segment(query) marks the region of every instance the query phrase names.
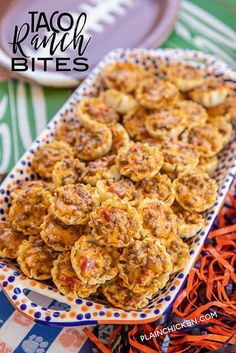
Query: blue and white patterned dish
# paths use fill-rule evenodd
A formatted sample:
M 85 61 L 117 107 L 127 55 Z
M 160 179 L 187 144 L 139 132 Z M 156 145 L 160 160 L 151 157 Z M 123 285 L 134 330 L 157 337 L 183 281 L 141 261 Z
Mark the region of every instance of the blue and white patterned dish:
M 215 174 L 215 178 L 219 186 L 218 197 L 213 207 L 207 212 L 205 224 L 200 233 L 187 241 L 190 248 L 190 259 L 184 271 L 172 275 L 165 288 L 153 297 L 147 308 L 138 311 L 124 310 L 90 300 L 82 299 L 73 300 L 61 294 L 57 290 L 37 281 L 28 279 L 17 270 L 9 263 L 0 263 L 0 284 L 12 304 L 25 315 L 36 322 L 54 325 L 70 326 L 75 325 L 89 325 L 99 323 L 140 323 L 153 321 L 169 309 L 179 292 L 208 234 L 216 216 L 223 202 L 225 196 L 234 178 L 236 171 L 236 143 L 235 138 L 219 155 L 219 164 Z M 201 67 L 206 67 L 217 76 L 221 76 L 228 81 L 236 82 L 236 74 L 223 63 L 208 55 L 194 51 L 178 49 L 155 50 L 135 49 L 118 49 L 108 54 L 74 93 L 52 120 L 43 132 L 17 164 L 2 185 L 0 191 L 0 219 L 4 220 L 9 207 L 9 199 L 10 191 L 19 180 L 30 180 L 36 178 L 31 168 L 31 162 L 34 154 L 41 144 L 49 143 L 54 137 L 57 126 L 63 121 L 71 120 L 73 116 L 74 106 L 86 96 L 98 94 L 101 83 L 101 71 L 108 64 L 120 61 L 126 61 L 135 62 L 142 65 L 147 69 L 151 67 L 158 69 L 158 58 L 162 58 L 167 61 L 193 62 Z M 57 311 L 47 308 L 48 298 L 52 298 L 64 304 Z M 39 300 L 40 304 L 30 299 L 32 291 L 36 292 L 42 295 Z

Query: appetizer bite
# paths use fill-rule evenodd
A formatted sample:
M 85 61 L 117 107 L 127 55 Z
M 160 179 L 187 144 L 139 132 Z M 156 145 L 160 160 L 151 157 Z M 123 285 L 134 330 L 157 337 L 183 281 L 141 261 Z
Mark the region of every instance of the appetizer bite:
M 53 193 L 54 189 L 55 189 L 55 185 L 54 185 L 50 182 L 48 182 L 40 180 L 35 180 L 27 181 L 21 180 L 10 192 L 10 194 L 11 200 L 19 198 L 17 197 L 23 195 L 28 192 L 30 191 L 28 190 L 36 189 L 40 188 L 51 193 Z
M 124 286 L 123 283 L 122 279 L 118 277 L 106 282 L 102 287 L 101 286 L 102 292 L 109 303 L 114 306 L 117 307 L 127 310 L 137 310 L 147 306 L 148 304 L 148 300 L 144 294 L 140 293 L 135 293 L 131 290 Z
M 180 141 L 171 141 L 162 144 L 161 148 L 164 158 L 164 162 L 162 168 L 163 172 L 170 173 L 173 177 L 173 174 L 176 178 L 178 174 L 184 171 L 190 169 L 194 169 L 198 165 L 199 161 L 199 154 L 195 147 L 190 144 L 186 144 Z
M 53 214 L 49 213 L 44 219 L 43 223 L 41 225 L 41 230 L 40 234 L 45 243 L 56 251 L 65 251 L 71 249 L 75 242 L 83 235 L 87 234 L 89 231 L 89 227 L 83 225 L 73 226 L 69 226 L 64 224 L 57 219 Z
M 182 63 L 171 63 L 167 68 L 167 75 L 168 79 L 172 82 L 178 87 L 180 91 L 185 92 L 196 88 L 200 86 L 204 83 L 204 71 L 200 69 L 197 69 L 191 65 L 185 64 L 181 62 Z
M 90 214 L 93 210 L 99 203 L 98 196 L 95 189 L 89 185 L 78 184 L 74 185 L 70 184 L 62 187 L 57 188 L 54 194 L 51 198 L 51 205 L 50 209 L 51 213 L 55 215 L 61 222 L 67 225 L 82 225 L 87 224 Z
M 146 79 L 141 82 L 138 86 L 136 92 L 136 97 L 140 105 L 146 108 L 151 109 L 159 109 L 165 107 L 167 107 L 175 101 L 178 97 L 179 92 L 177 87 L 173 84 L 166 80 L 154 79 Z
M 1 221 L 0 224 L 0 257 L 6 258 L 10 258 L 15 259 L 17 256 L 17 252 L 19 247 L 22 242 L 26 237 L 23 233 L 13 230 L 8 222 L 6 221 Z
M 52 142 L 43 146 L 36 151 L 32 162 L 32 166 L 34 170 L 41 178 L 50 179 L 52 176 L 52 172 L 54 167 L 57 162 L 67 158 L 74 158 L 74 151 L 71 146 L 67 143 L 63 141 L 56 141 L 56 140 Z
M 112 144 L 109 154 L 117 154 L 119 149 L 124 146 L 125 146 L 129 143 L 130 139 L 128 134 L 125 128 L 121 124 L 117 123 L 114 123 L 109 125 L 112 135 Z
M 78 115 L 80 120 L 85 127 L 86 127 L 86 123 L 90 120 L 107 125 L 108 124 L 117 122 L 120 119 L 118 114 L 114 109 L 107 105 L 99 98 L 93 98 L 89 97 L 87 98 L 86 98 L 79 104 L 78 109 Z
M 187 126 L 187 118 L 183 110 L 177 109 L 171 109 L 167 108 L 167 109 L 155 112 L 149 115 L 146 119 L 145 125 L 148 132 L 152 137 L 162 140 L 170 139 L 178 137 L 185 129 Z
M 206 173 L 210 176 L 213 176 L 218 164 L 218 160 L 217 156 L 213 156 L 211 157 L 200 157 L 199 163 L 197 167 L 197 169 L 198 169 L 204 173 Z
M 208 118 L 208 115 L 206 109 L 199 104 L 193 101 L 187 100 L 181 100 L 175 103 L 173 108 L 176 108 L 184 112 L 185 115 L 187 120 L 187 127 L 194 125 L 198 125 L 205 124 Z
M 17 256 L 17 261 L 19 264 L 22 271 L 27 277 L 40 280 L 46 280 L 51 278 L 51 270 L 53 266 L 53 262 L 57 257 L 58 253 L 56 252 L 50 247 L 44 243 L 40 236 L 31 236 L 28 240 L 24 240 L 20 245 L 18 249 Z
M 223 80 L 214 76 L 208 76 L 201 85 L 189 92 L 189 95 L 192 100 L 203 105 L 204 107 L 209 108 L 217 106 L 221 104 L 225 101 L 228 94 L 230 90 L 229 89 Z
M 223 137 L 220 133 L 216 126 L 209 124 L 205 124 L 203 125 L 196 125 L 191 127 L 182 134 L 181 139 L 184 143 L 192 145 L 195 150 L 198 151 L 200 156 L 205 157 L 211 157 L 218 153 L 223 147 L 224 142 Z
M 179 236 L 174 233 L 173 233 L 166 239 L 162 239 L 162 243 L 165 247 L 167 253 L 169 254 L 171 261 L 173 267 L 171 273 L 175 273 L 176 272 L 184 269 L 186 265 L 190 255 L 189 254 L 189 249 L 187 243 L 184 242 Z
M 35 235 L 39 234 L 41 225 L 45 216 L 47 215 L 50 201 L 51 194 L 42 187 L 40 186 L 22 190 L 20 194 L 18 193 L 17 197 L 13 198 L 12 204 L 10 208 L 9 215 L 9 220 L 14 229 L 27 235 Z
M 93 127 L 89 128 L 85 128 L 83 127 L 77 132 L 76 137 L 75 146 L 74 144 L 75 157 L 85 161 L 89 161 L 94 160 L 101 157 L 110 151 L 112 144 L 112 135 L 111 131 L 108 127 L 103 124 L 93 123 Z
M 128 246 L 136 239 L 140 238 L 141 222 L 140 218 L 136 209 L 132 207 L 129 203 L 122 202 L 114 198 L 115 199 L 109 199 L 101 203 L 100 207 L 96 208 L 95 211 L 90 214 L 90 220 L 89 225 L 92 229 L 92 233 L 94 238 L 98 244 L 103 245 L 118 247 L 124 247 Z
M 136 141 L 141 141 L 149 138 L 150 136 L 146 128 L 145 122 L 146 123 L 147 114 L 146 110 L 142 107 L 137 107 L 126 114 L 123 118 L 123 123 L 130 137 Z
M 87 297 L 96 292 L 99 285 L 89 285 L 81 281 L 76 274 L 72 266 L 71 261 L 71 255 L 70 250 L 59 255 L 57 259 L 53 263 L 53 267 L 51 271 L 52 278 L 54 283 L 60 292 L 67 296 L 75 299 L 79 297 L 83 298 Z
M 84 284 L 91 286 L 102 284 L 109 280 L 113 278 L 117 275 L 118 271 L 116 260 L 112 255 L 112 249 L 109 248 L 109 246 L 104 246 L 98 245 L 93 235 L 87 235 L 81 237 L 74 245 L 71 252 L 71 258 L 72 266 L 78 277 Z
M 75 144 L 76 140 L 76 136 L 77 134 L 80 130 L 82 126 L 80 122 L 78 117 L 74 117 L 70 119 L 65 120 L 67 121 L 65 122 L 60 122 L 60 124 L 56 132 L 56 140 L 60 141 L 64 141 L 73 146 Z
M 143 144 L 138 142 L 136 143 L 131 143 L 119 149 L 118 154 L 116 158 L 116 164 L 120 174 L 130 178 L 130 179 L 134 181 L 138 181 L 146 178 L 150 178 L 154 176 L 161 168 L 163 164 L 163 156 L 159 149 L 156 147 L 149 146 L 148 144 Z
M 103 71 L 103 79 L 105 84 L 107 88 L 113 88 L 125 93 L 132 93 L 136 88 L 138 84 L 145 75 L 145 72 L 142 67 L 131 63 L 118 62 L 112 65 L 107 66 Z
M 108 89 L 101 94 L 101 97 L 106 104 L 112 108 L 118 113 L 124 115 L 122 114 L 127 114 L 130 110 L 135 108 L 139 105 L 138 104 L 135 98 L 132 96 L 128 94 L 123 93 L 114 89 Z
M 96 186 L 97 181 L 110 178 L 113 179 L 119 179 L 121 176 L 116 166 L 115 161 L 115 155 L 108 155 L 98 159 L 97 159 L 88 163 L 83 173 L 80 178 L 83 183 L 93 185 L 91 186 Z
M 169 177 L 165 174 L 156 173 L 152 178 L 147 179 L 143 179 L 136 184 L 137 192 L 138 190 L 138 194 L 137 196 L 138 200 L 142 200 L 146 198 L 163 201 L 164 202 L 169 205 L 170 205 L 174 202 L 175 198 L 175 191 L 171 181 Z
M 149 199 L 145 199 L 138 205 L 138 211 L 142 221 L 142 236 L 151 236 L 157 238 L 167 238 L 171 232 L 173 232 L 176 227 L 176 217 L 170 206 L 161 201 L 157 200 Z
M 55 165 L 52 172 L 52 180 L 55 185 L 59 187 L 59 186 L 63 186 L 69 184 L 75 184 L 79 183 L 80 179 L 81 176 L 85 169 L 85 164 L 78 159 L 70 158 L 57 162 Z
M 128 202 L 135 202 L 136 199 L 138 195 L 138 192 L 135 185 L 130 179 L 122 177 L 121 179 L 117 180 L 112 179 L 100 180 L 97 183 L 97 189 L 100 196 L 100 199 L 103 201 L 108 199 L 112 199 L 116 198 L 123 201 Z
M 236 120 L 236 92 L 234 91 L 230 91 L 227 96 L 223 103 L 220 104 L 207 110 L 209 116 L 212 122 L 214 121 L 212 120 L 216 120 L 219 118 L 224 119 L 224 121 L 228 121 L 233 122 Z
M 233 129 L 231 124 L 227 122 L 222 119 L 217 119 L 217 120 L 213 122 L 213 124 L 217 129 L 220 135 L 221 135 L 221 139 L 222 141 L 223 147 L 227 145 L 230 141 L 232 139 L 233 133 Z
M 171 206 L 171 207 L 177 217 L 176 225 L 177 229 L 177 234 L 178 234 L 180 238 L 184 238 L 187 239 L 192 237 L 196 235 L 202 228 L 204 224 L 204 216 L 200 213 L 198 213 L 194 211 L 187 211 L 176 202 Z
M 175 189 L 176 195 L 176 200 L 182 207 L 188 211 L 202 212 L 210 208 L 215 203 L 217 196 L 217 185 L 214 179 L 211 179 L 206 173 L 202 173 L 196 169 L 191 171 L 187 171 L 179 175 L 179 176 L 173 183 Z
M 118 268 L 119 266 L 119 275 L 123 280 L 124 285 L 135 293 L 145 294 L 145 296 L 149 296 L 153 294 L 164 287 L 168 280 L 172 269 L 172 264 L 170 255 L 166 251 L 165 247 L 160 244 L 155 238 L 146 238 L 142 241 L 137 240 L 128 247 L 124 249 L 119 261 Z

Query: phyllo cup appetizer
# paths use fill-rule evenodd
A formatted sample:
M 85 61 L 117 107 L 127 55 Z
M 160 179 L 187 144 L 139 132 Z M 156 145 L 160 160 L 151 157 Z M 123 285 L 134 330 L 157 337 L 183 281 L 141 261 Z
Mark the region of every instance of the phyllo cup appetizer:
M 167 68 L 167 75 L 168 79 L 172 82 L 178 87 L 180 91 L 185 92 L 196 88 L 200 86 L 204 83 L 204 71 L 198 68 L 199 69 L 197 69 L 191 65 L 182 63 L 183 62 L 179 63 L 175 62 L 177 63 L 170 63 Z
M 52 180 L 55 185 L 59 187 L 59 186 L 63 186 L 69 184 L 75 184 L 79 183 L 80 179 L 81 176 L 85 169 L 85 164 L 78 159 L 73 158 L 69 158 L 67 159 L 63 159 L 63 160 L 56 163 L 52 172 Z
M 165 174 L 157 173 L 151 178 L 147 179 L 143 179 L 137 183 L 136 182 L 136 186 L 138 193 L 137 199 L 138 197 L 139 201 L 141 201 L 146 198 L 150 199 L 159 200 L 164 202 L 169 205 L 170 205 L 174 202 L 175 198 L 175 191 L 171 181 L 169 177 Z
M 80 297 L 85 298 L 96 292 L 98 285 L 89 285 L 81 281 L 77 276 L 72 266 L 71 261 L 71 255 L 70 250 L 59 255 L 57 259 L 53 263 L 53 267 L 51 271 L 53 281 L 56 286 L 60 292 L 69 297 L 76 298 Z
M 91 121 L 90 127 L 84 128 L 86 127 L 81 127 L 76 134 L 75 145 L 74 144 L 75 157 L 85 161 L 89 161 L 94 160 L 103 156 L 109 152 L 111 148 L 112 144 L 112 134 L 110 129 L 106 125 L 98 123 Z
M 182 207 L 188 211 L 203 212 L 212 207 L 216 200 L 217 196 L 217 185 L 215 180 L 209 177 L 209 175 L 201 172 L 197 170 L 191 170 L 193 171 L 188 171 L 181 174 L 179 176 L 173 183 L 175 188 L 176 194 L 176 200 Z
M 12 205 L 9 212 L 9 220 L 11 224 L 16 230 L 25 234 L 26 235 L 35 235 L 39 234 L 40 229 L 40 225 L 42 224 L 44 216 L 48 215 L 47 214 L 50 203 L 51 192 L 47 191 L 41 186 L 36 186 L 32 188 L 26 188 L 17 193 L 18 196 L 13 198 Z
M 68 143 L 69 145 L 74 146 L 74 145 L 76 141 L 76 136 L 77 134 L 80 130 L 82 126 L 80 121 L 78 117 L 72 117 L 74 118 L 66 119 L 64 120 L 66 121 L 61 121 L 59 126 L 57 127 L 56 134 L 56 140 L 60 141 L 64 141 Z
M 172 265 L 171 258 L 159 241 L 151 237 L 150 238 L 146 238 L 142 241 L 138 240 L 132 243 L 129 247 L 124 249 L 119 261 L 118 268 L 119 266 L 119 275 L 123 280 L 124 285 L 135 293 L 139 293 L 144 294 L 149 297 L 165 286 L 172 270 Z
M 0 257 L 6 258 L 10 258 L 15 259 L 17 256 L 17 252 L 18 248 L 22 242 L 26 237 L 24 234 L 13 229 L 12 228 L 8 221 L 1 221 L 0 224 Z
M 116 166 L 115 161 L 115 155 L 107 155 L 103 157 L 95 160 L 88 163 L 87 164 L 81 176 L 81 181 L 84 183 L 89 184 L 96 187 L 96 183 L 100 180 L 106 179 L 108 178 L 115 179 L 119 179 L 121 176 Z
M 214 119 L 222 118 L 225 120 L 223 121 L 235 122 L 236 118 L 236 92 L 232 90 L 228 94 L 224 102 L 214 107 L 208 109 L 208 114 L 212 121 Z
M 43 239 L 39 236 L 31 236 L 28 240 L 24 240 L 21 244 L 18 249 L 17 256 L 17 261 L 19 264 L 22 271 L 27 277 L 39 280 L 46 280 L 51 278 L 51 270 L 53 266 L 53 261 L 57 258 L 58 254 L 42 240 Z
M 112 144 L 109 154 L 117 154 L 119 149 L 124 146 L 125 146 L 129 143 L 130 139 L 128 134 L 124 126 L 118 123 L 114 123 L 109 125 L 112 135 Z
M 112 108 L 118 113 L 122 115 L 127 114 L 130 110 L 135 108 L 138 106 L 138 102 L 136 100 L 132 95 L 124 93 L 115 89 L 109 89 L 101 93 L 101 98 L 106 104 Z
M 208 118 L 208 115 L 206 109 L 204 109 L 204 107 L 197 103 L 193 101 L 187 100 L 179 100 L 174 106 L 174 107 L 181 110 L 185 113 L 187 119 L 188 127 L 189 125 L 191 126 L 196 124 L 198 125 L 205 124 Z
M 81 122 L 86 124 L 86 121 L 91 120 L 98 123 L 106 124 L 106 125 L 117 122 L 120 118 L 117 112 L 112 108 L 103 102 L 103 100 L 97 97 L 96 98 L 88 97 L 87 97 L 80 102 L 78 108 L 78 114 L 80 118 Z
M 210 123 L 212 123 L 214 127 L 216 127 L 218 131 L 221 136 L 222 141 L 223 145 L 222 147 L 226 146 L 231 140 L 233 136 L 234 132 L 231 123 L 227 122 L 222 118 L 220 118 L 213 121 L 210 121 Z
M 102 201 L 109 199 L 117 198 L 118 199 L 127 202 L 135 202 L 135 199 L 138 197 L 139 193 L 137 190 L 135 185 L 130 179 L 122 177 L 121 179 L 117 180 L 111 179 L 99 180 L 97 183 L 97 189 L 99 194 Z
M 146 108 L 151 109 L 160 109 L 174 103 L 174 101 L 178 98 L 179 92 L 177 87 L 169 81 L 160 79 L 153 79 L 152 78 L 141 81 L 137 88 L 136 93 L 136 97 L 140 105 Z
M 125 93 L 130 93 L 134 92 L 137 86 L 142 79 L 146 74 L 144 70 L 141 66 L 130 63 L 119 62 L 108 66 L 103 70 L 103 80 L 107 88 L 113 88 Z
M 137 310 L 147 306 L 148 304 L 148 300 L 144 294 L 140 293 L 135 293 L 131 290 L 124 286 L 122 279 L 118 277 L 106 282 L 102 287 L 102 292 L 106 298 L 109 303 L 113 306 L 118 307 L 125 310 Z
M 89 227 L 82 225 L 66 225 L 57 219 L 53 214 L 49 213 L 44 219 L 43 223 L 41 225 L 41 230 L 40 234 L 45 243 L 56 251 L 65 251 L 71 249 L 75 242 L 83 235 L 89 233 Z
M 116 159 L 116 164 L 118 169 L 121 174 L 129 178 L 134 181 L 138 181 L 145 178 L 150 178 L 154 176 L 161 169 L 164 160 L 163 156 L 158 147 L 149 146 L 148 144 L 144 144 L 139 142 L 135 143 L 130 143 L 126 146 L 122 147 L 118 152 Z
M 176 225 L 176 217 L 170 206 L 163 202 L 158 200 L 150 199 L 145 199 L 138 205 L 138 210 L 140 217 L 142 221 L 142 234 L 145 236 L 151 236 L 157 238 L 163 238 L 161 237 L 167 238 L 171 232 L 175 229 Z
M 53 168 L 57 162 L 67 158 L 74 158 L 74 151 L 72 147 L 67 143 L 63 141 L 56 141 L 56 140 L 52 142 L 41 147 L 35 152 L 32 164 L 34 170 L 41 178 L 48 179 L 52 177 Z
M 22 195 L 26 195 L 29 190 L 31 190 L 41 188 L 46 191 L 48 191 L 53 194 L 55 187 L 56 186 L 52 183 L 47 181 L 39 180 L 32 180 L 28 181 L 22 180 L 10 191 L 10 196 L 11 200 L 16 199 Z
M 181 140 L 186 144 L 190 144 L 197 152 L 198 150 L 199 155 L 203 157 L 211 157 L 217 154 L 223 148 L 224 140 L 217 127 L 211 124 L 207 123 L 208 124 L 190 126 L 181 136 Z
M 198 165 L 199 161 L 199 152 L 192 145 L 184 143 L 180 141 L 170 141 L 163 144 L 161 148 L 164 157 L 164 161 L 162 169 L 163 172 L 168 174 L 175 178 L 182 172 L 189 169 L 194 169 Z
M 75 243 L 71 251 L 71 258 L 72 266 L 76 274 L 81 281 L 85 284 L 92 286 L 102 284 L 116 276 L 118 272 L 117 264 L 117 260 L 113 253 L 113 249 L 106 246 L 102 246 L 97 243 L 92 234 L 88 234 L 90 235 L 83 236 Z
M 51 213 L 55 215 L 61 222 L 67 225 L 82 225 L 87 224 L 90 214 L 93 210 L 99 203 L 98 195 L 95 188 L 89 185 L 79 184 L 74 185 L 70 184 L 56 189 L 54 194 L 51 198 L 51 205 L 50 209 Z
M 211 75 L 206 78 L 202 84 L 191 91 L 190 90 L 189 95 L 192 100 L 197 102 L 204 106 L 204 107 L 209 108 L 217 106 L 221 104 L 225 101 L 227 96 L 230 91 L 229 87 L 227 85 L 223 80 L 218 77 L 212 76 Z
M 217 156 L 213 156 L 211 157 L 201 157 L 198 165 L 197 168 L 198 169 L 204 173 L 206 173 L 210 176 L 212 176 L 214 173 L 218 165 L 218 160 Z
M 137 141 L 142 141 L 142 140 L 150 137 L 150 135 L 147 130 L 145 125 L 147 116 L 147 112 L 143 107 L 139 106 L 138 107 L 132 110 L 125 115 L 123 119 L 123 123 L 128 133 L 131 138 Z
M 123 202 L 114 198 L 115 199 L 109 199 L 101 203 L 100 207 L 96 208 L 92 213 L 91 212 L 89 225 L 92 229 L 92 233 L 97 242 L 101 245 L 108 246 L 121 247 L 125 247 L 131 244 L 135 239 L 140 238 L 141 220 L 137 211 L 137 210 L 128 203 Z
M 190 254 L 189 253 L 189 248 L 186 242 L 183 241 L 179 236 L 174 233 L 173 233 L 166 239 L 162 239 L 161 243 L 164 245 L 167 252 L 170 256 L 171 261 L 173 266 L 171 273 L 175 273 L 176 272 L 184 269 L 189 259 Z
M 196 235 L 202 228 L 204 224 L 204 216 L 200 213 L 198 213 L 194 211 L 188 211 L 183 208 L 176 202 L 172 205 L 172 209 L 177 217 L 176 227 L 177 229 L 177 234 L 182 238 L 187 239 Z
M 167 108 L 164 110 L 157 111 L 147 116 L 145 124 L 147 130 L 149 134 L 153 137 L 157 139 L 163 140 L 167 140 L 176 138 L 184 131 L 188 124 L 187 117 L 184 111 L 180 109 L 171 108 Z

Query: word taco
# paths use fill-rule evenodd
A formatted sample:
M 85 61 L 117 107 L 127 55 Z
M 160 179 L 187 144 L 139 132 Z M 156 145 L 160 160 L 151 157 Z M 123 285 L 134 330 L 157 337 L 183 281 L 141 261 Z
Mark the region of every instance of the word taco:
M 33 11 L 29 11 L 29 21 L 19 25 L 15 25 L 12 40 L 9 44 L 12 46 L 11 71 L 35 71 L 39 68 L 45 72 L 52 68 L 57 71 L 78 71 L 80 72 L 87 71 L 89 67 L 88 60 L 85 56 L 86 50 L 91 38 L 83 34 L 84 28 L 86 24 L 87 16 L 84 12 L 77 15 L 64 12 L 55 11 L 51 14 L 47 15 L 43 12 Z

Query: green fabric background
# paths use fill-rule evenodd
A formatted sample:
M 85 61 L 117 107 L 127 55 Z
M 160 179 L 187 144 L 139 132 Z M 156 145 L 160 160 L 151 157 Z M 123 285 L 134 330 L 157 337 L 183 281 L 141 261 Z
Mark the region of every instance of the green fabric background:
M 41 88 L 35 85 L 31 85 L 14 80 L 0 82 L 0 173 L 7 172 L 13 167 L 15 163 L 29 146 L 42 129 L 70 95 L 73 90 L 69 89 Z M 179 17 L 174 30 L 170 36 L 162 46 L 163 48 L 171 47 L 176 48 L 178 47 L 196 49 L 211 53 L 220 58 L 226 61 L 229 65 L 234 66 L 236 62 L 236 0 L 183 0 Z

